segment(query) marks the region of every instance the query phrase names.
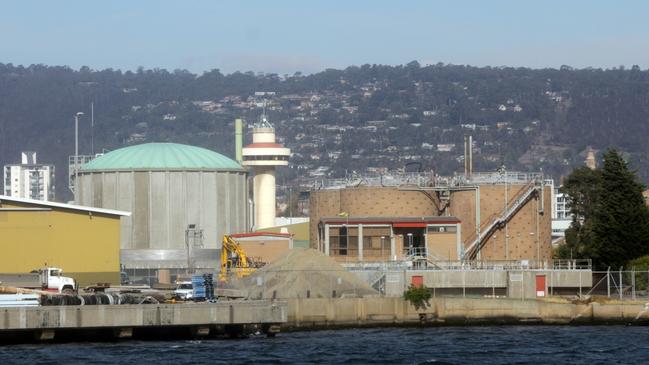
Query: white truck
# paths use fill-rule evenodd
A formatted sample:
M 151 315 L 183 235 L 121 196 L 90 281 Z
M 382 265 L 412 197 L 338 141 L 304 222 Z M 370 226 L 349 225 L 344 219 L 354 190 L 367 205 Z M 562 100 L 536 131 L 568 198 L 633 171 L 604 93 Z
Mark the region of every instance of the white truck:
M 193 298 L 193 286 L 191 281 L 177 281 L 177 287 L 174 292 L 174 296 L 179 300 L 192 300 Z
M 62 276 L 62 269 L 53 267 L 47 267 L 38 270 L 34 270 L 27 274 L 20 274 L 8 273 L 4 274 L 0 273 L 0 286 L 8 286 L 31 289 L 36 289 L 58 293 L 72 294 L 78 289 L 76 281 L 73 278 Z

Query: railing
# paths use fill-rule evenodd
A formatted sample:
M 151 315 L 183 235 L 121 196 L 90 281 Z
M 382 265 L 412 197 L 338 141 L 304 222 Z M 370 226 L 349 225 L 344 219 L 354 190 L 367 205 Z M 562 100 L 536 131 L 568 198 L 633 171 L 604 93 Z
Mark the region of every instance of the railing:
M 514 270 L 592 270 L 592 261 L 589 259 L 558 259 L 556 260 L 429 260 L 431 264 L 427 266 L 426 270 L 497 270 L 501 271 Z M 349 271 L 399 270 L 408 269 L 412 267 L 411 262 L 405 260 L 400 261 L 372 262 L 366 262 L 348 263 L 344 265 Z
M 334 189 L 361 186 L 417 186 L 421 187 L 430 186 L 435 177 L 430 173 L 414 173 L 392 174 L 373 174 L 369 174 L 355 175 L 351 175 L 344 178 L 329 178 L 315 179 L 304 181 L 301 185 L 315 189 Z
M 553 263 L 553 268 L 556 270 L 577 270 L 588 269 L 588 270 L 592 269 L 592 260 L 588 259 L 556 259 L 552 261 Z
M 470 175 L 459 174 L 452 176 L 441 176 L 435 175 L 431 172 L 416 172 L 412 173 L 392 173 L 380 174 L 376 173 L 354 174 L 341 178 L 317 178 L 305 179 L 299 182 L 302 187 L 314 189 L 337 189 L 360 186 L 382 186 L 403 187 L 412 186 L 424 188 L 425 187 L 449 188 L 456 187 L 473 186 L 477 184 L 491 184 L 495 185 L 506 184 L 518 185 L 527 183 L 531 181 L 536 181 L 543 185 L 553 185 L 553 180 L 549 179 L 544 179 L 543 173 L 513 172 L 490 172 L 474 173 Z
M 403 253 L 406 257 L 412 258 L 417 257 L 428 257 L 427 249 L 424 247 L 408 247 L 404 248 Z
M 478 183 L 485 184 L 483 183 L 498 184 L 517 184 L 526 183 L 530 181 L 540 181 L 544 178 L 542 173 L 518 172 L 510 171 L 512 172 L 480 172 L 469 175 L 460 175 L 464 180 L 475 184 Z

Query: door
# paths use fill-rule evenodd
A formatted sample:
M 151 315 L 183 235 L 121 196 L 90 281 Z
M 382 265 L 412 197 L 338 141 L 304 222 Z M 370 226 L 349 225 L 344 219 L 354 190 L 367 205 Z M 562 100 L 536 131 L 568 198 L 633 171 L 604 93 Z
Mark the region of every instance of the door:
M 423 276 L 417 275 L 413 275 L 411 281 L 412 279 L 411 283 L 413 287 L 422 287 L 423 285 Z
M 546 295 L 546 276 L 544 275 L 536 275 L 536 297 L 545 297 Z

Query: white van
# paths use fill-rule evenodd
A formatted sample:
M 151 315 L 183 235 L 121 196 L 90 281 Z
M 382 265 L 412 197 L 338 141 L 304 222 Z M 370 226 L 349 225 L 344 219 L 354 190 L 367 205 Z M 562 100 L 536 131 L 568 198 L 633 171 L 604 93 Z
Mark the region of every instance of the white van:
M 189 300 L 193 299 L 193 289 L 192 282 L 190 281 L 180 281 L 176 283 L 177 285 L 176 290 L 175 288 L 174 294 L 175 298 L 181 300 Z

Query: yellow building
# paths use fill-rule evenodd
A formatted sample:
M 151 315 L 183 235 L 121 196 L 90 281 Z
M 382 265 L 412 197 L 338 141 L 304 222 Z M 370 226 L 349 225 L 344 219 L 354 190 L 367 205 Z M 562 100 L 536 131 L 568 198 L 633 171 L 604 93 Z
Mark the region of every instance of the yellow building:
M 120 216 L 130 216 L 128 212 L 9 197 L 0 194 L 0 273 L 24 273 L 47 266 L 63 268 L 63 275 L 75 278 L 80 286 L 98 283 L 120 284 Z
M 260 230 L 264 232 L 285 233 L 290 233 L 293 237 L 293 248 L 309 248 L 309 221 L 308 220 L 296 223 L 279 225 L 280 226 L 271 227 Z

